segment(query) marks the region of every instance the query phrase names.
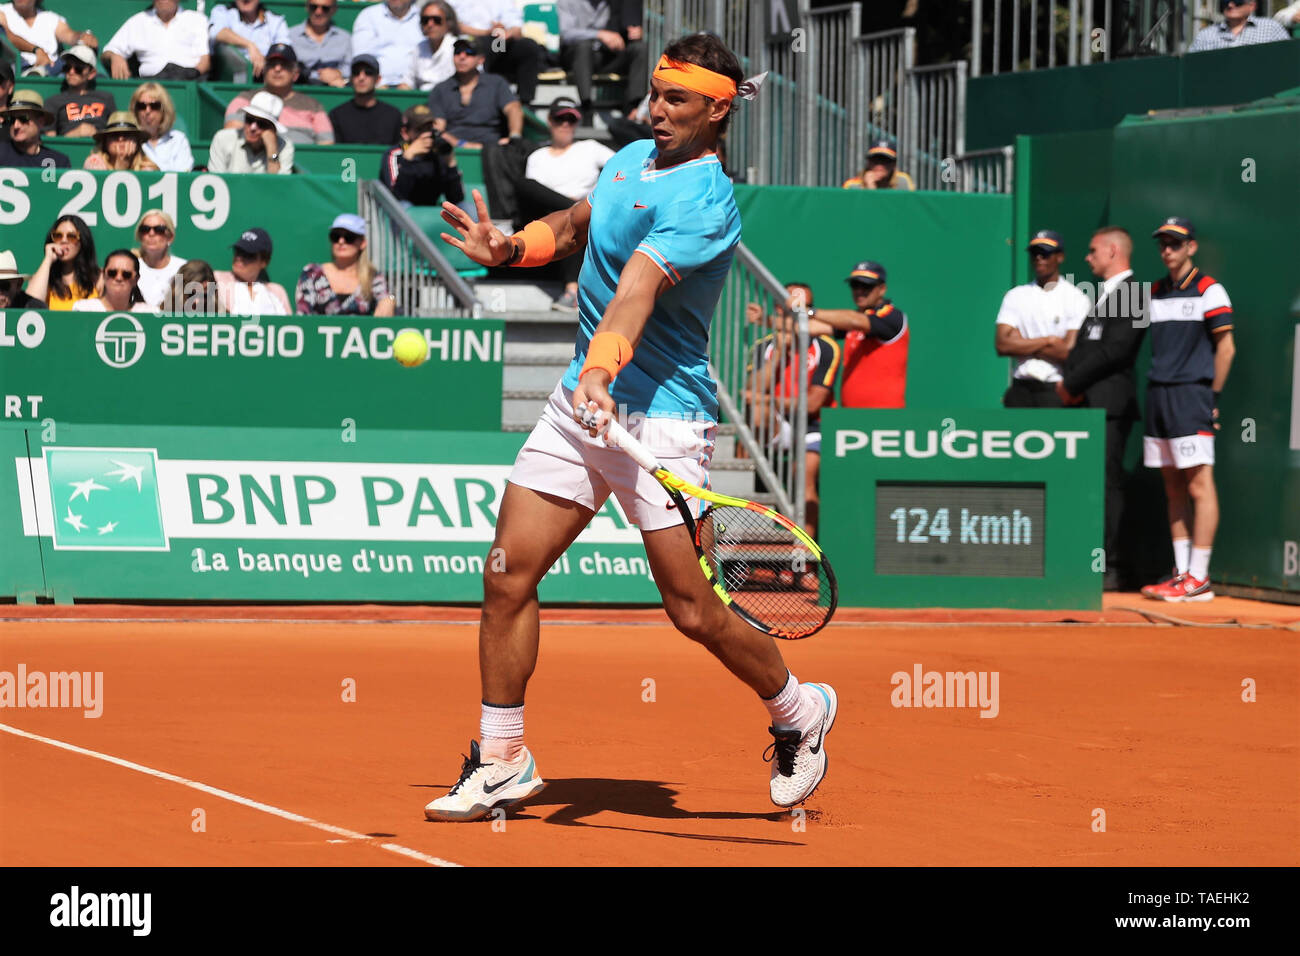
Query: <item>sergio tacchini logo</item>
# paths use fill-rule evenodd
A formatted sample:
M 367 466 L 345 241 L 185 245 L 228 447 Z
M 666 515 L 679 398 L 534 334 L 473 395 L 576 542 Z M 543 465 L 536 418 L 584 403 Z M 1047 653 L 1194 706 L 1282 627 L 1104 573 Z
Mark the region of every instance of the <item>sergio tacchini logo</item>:
M 96 350 L 103 363 L 115 368 L 125 368 L 134 364 L 144 352 L 146 335 L 140 322 L 131 314 L 119 312 L 107 316 L 98 326 L 95 336 Z

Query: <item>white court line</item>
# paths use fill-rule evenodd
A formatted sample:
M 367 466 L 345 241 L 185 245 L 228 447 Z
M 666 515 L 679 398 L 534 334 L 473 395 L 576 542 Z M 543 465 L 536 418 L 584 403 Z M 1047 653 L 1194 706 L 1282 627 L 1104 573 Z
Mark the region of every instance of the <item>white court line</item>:
M 318 821 L 308 817 L 173 774 L 0 723 L 0 731 L 51 745 L 73 753 L 87 756 L 188 787 L 234 803 L 297 823 L 303 824 L 346 839 L 377 845 L 382 849 L 438 867 L 459 867 L 459 864 L 393 843 L 374 844 L 376 839 L 367 835 Z

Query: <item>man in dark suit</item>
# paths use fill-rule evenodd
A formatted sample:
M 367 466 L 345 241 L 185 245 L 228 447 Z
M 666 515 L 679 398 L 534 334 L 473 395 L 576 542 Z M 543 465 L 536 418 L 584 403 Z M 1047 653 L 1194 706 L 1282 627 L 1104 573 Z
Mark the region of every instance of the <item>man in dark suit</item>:
M 1106 226 L 1093 233 L 1086 259 L 1095 276 L 1102 282 L 1094 306 L 1082 324 L 1055 389 L 1064 403 L 1106 410 L 1105 590 L 1118 590 L 1125 567 L 1118 549 L 1119 532 L 1123 503 L 1123 461 L 1129 433 L 1139 416 L 1134 369 L 1137 354 L 1148 325 L 1147 298 L 1140 283 L 1133 280 L 1130 263 L 1133 245 L 1130 234 L 1120 227 Z

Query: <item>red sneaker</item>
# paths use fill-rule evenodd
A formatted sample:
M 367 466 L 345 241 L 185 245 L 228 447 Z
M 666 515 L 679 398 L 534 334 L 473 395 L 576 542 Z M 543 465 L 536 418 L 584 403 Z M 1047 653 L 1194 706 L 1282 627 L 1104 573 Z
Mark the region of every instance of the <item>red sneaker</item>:
M 1153 596 L 1161 600 L 1172 602 L 1197 602 L 1213 600 L 1214 595 L 1208 578 L 1204 579 L 1196 579 L 1187 573 L 1176 578 L 1173 582 L 1163 586 L 1157 585 Z
M 1155 599 L 1161 599 L 1157 592 L 1170 586 L 1181 576 L 1176 568 L 1171 571 L 1169 575 L 1155 583 L 1142 587 L 1140 593 L 1144 596 Z

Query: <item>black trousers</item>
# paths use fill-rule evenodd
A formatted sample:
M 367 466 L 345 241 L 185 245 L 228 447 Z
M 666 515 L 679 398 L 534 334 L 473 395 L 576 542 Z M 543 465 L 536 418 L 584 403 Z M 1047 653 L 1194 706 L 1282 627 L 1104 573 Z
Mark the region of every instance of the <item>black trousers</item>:
M 1063 403 L 1055 391 L 1055 384 L 1021 379 L 1014 379 L 1004 394 L 1003 405 L 1007 408 L 1063 408 Z
M 516 83 L 520 102 L 526 106 L 532 102 L 535 97 L 538 81 L 538 75 L 546 62 L 546 51 L 534 41 L 525 37 L 506 39 L 503 51 L 494 49 L 499 43 L 498 38 L 488 37 L 481 40 L 489 46 L 484 66 L 488 72 L 502 75 Z
M 629 41 L 622 51 L 614 51 L 598 41 L 585 40 L 562 45 L 561 58 L 564 68 L 572 74 L 583 107 L 588 108 L 592 102 L 592 78 L 595 73 L 614 72 L 626 77 L 624 103 L 629 109 L 643 99 L 648 89 L 648 54 L 643 41 Z
M 1105 500 L 1105 542 L 1107 571 L 1123 576 L 1129 569 L 1120 547 L 1120 532 L 1122 523 L 1124 502 L 1124 460 L 1127 442 L 1135 420 L 1128 417 L 1107 417 L 1106 422 Z
M 567 209 L 574 205 L 574 201 L 565 196 L 534 180 L 523 178 L 515 182 L 515 194 L 518 202 L 521 222 L 526 223 L 557 211 Z M 557 261 L 565 283 L 576 282 L 583 262 L 584 252 L 580 250 Z
M 609 132 L 616 151 L 632 142 L 642 139 L 646 139 L 652 137 L 652 129 L 648 124 L 640 123 L 624 118 L 612 118 L 607 123 Z

